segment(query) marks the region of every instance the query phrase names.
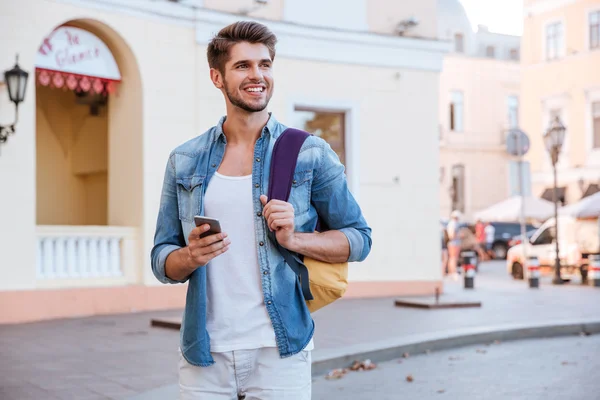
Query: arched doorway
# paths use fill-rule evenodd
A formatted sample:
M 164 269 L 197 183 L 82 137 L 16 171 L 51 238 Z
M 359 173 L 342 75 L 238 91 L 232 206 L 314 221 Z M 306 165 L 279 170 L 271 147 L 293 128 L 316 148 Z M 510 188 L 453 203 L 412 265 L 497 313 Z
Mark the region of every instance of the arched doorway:
M 36 57 L 36 91 L 37 225 L 108 225 L 108 113 L 107 105 L 121 79 L 119 68 L 111 52 L 101 39 L 87 30 L 70 26 L 61 26 L 44 38 Z
M 137 282 L 140 275 L 137 267 L 139 260 L 138 232 L 142 224 L 142 105 L 141 84 L 135 57 L 122 38 L 108 26 L 93 20 L 74 20 L 59 26 L 42 39 L 36 59 L 36 93 L 37 227 L 38 245 L 37 275 L 41 286 L 59 287 L 80 286 L 102 286 Z

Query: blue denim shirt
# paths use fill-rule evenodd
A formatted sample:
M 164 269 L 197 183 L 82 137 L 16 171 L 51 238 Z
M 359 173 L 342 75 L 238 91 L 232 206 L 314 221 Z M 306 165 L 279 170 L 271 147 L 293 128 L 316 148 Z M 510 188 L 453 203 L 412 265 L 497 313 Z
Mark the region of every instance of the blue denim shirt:
M 299 280 L 267 237 L 268 229 L 264 218 L 259 196 L 267 193 L 272 150 L 276 139 L 286 128 L 271 116 L 255 145 L 252 173 L 255 233 L 265 306 L 273 326 L 280 357 L 287 357 L 300 352 L 313 337 L 314 323 L 303 298 Z M 226 146 L 226 138 L 223 132 L 224 116 L 216 127 L 176 148 L 169 157 L 165 174 L 151 260 L 153 273 L 161 283 L 183 283 L 171 279 L 165 275 L 165 262 L 170 253 L 187 245 L 190 231 L 195 227 L 194 215 L 203 215 L 205 191 L 210 180 L 221 164 Z M 348 261 L 363 261 L 371 250 L 371 232 L 356 201 L 348 189 L 344 168 L 336 154 L 323 139 L 312 135 L 303 144 L 298 159 L 289 200 L 295 211 L 295 229 L 299 232 L 313 232 L 318 214 L 329 229 L 339 230 L 345 234 L 351 247 Z M 214 363 L 210 350 L 210 340 L 206 327 L 207 281 L 205 268 L 199 267 L 189 277 L 186 302 L 182 323 L 180 347 L 186 360 L 193 365 L 208 366 Z

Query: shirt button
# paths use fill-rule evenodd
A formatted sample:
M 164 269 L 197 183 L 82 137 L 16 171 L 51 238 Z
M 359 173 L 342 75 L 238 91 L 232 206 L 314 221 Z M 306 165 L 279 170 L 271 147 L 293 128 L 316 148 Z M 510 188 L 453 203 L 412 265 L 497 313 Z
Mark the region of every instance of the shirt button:
M 263 216 L 262 215 L 262 212 L 257 212 L 256 216 L 257 215 L 259 217 Z
M 257 182 L 255 185 L 255 188 L 259 188 L 260 186 Z
M 298 182 L 295 180 L 294 179 L 292 183 L 295 184 Z
M 261 159 L 257 157 L 256 160 L 256 162 L 260 162 L 261 160 Z
M 270 305 L 272 304 L 272 301 L 269 300 L 268 302 L 267 300 L 267 304 Z
M 268 275 L 268 271 L 264 271 L 263 273 L 264 275 Z
M 259 244 L 260 246 L 264 246 L 264 242 L 261 241 Z
M 216 164 L 212 164 L 212 167 L 215 168 L 216 166 Z

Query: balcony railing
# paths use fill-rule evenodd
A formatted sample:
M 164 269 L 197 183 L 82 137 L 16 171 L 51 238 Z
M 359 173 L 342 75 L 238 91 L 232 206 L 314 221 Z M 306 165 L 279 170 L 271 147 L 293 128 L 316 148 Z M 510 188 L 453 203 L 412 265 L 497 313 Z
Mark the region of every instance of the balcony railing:
M 135 278 L 135 270 L 131 270 L 137 264 L 136 249 L 137 237 L 135 228 L 107 226 L 37 226 L 37 249 L 36 276 L 38 282 L 60 280 L 63 286 L 94 286 L 100 282 L 125 282 Z

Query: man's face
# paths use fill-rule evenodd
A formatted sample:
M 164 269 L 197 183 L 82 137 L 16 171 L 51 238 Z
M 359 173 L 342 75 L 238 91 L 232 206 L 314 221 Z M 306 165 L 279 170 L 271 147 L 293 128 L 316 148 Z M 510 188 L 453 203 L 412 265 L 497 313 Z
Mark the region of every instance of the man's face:
M 259 112 L 264 110 L 267 106 L 269 101 L 272 96 L 274 83 L 272 73 L 272 61 L 267 47 L 262 44 L 252 44 L 245 42 L 234 44 L 230 50 L 230 58 L 224 68 L 223 74 L 218 74 L 217 80 L 221 85 L 230 103 L 239 108 L 248 112 Z

